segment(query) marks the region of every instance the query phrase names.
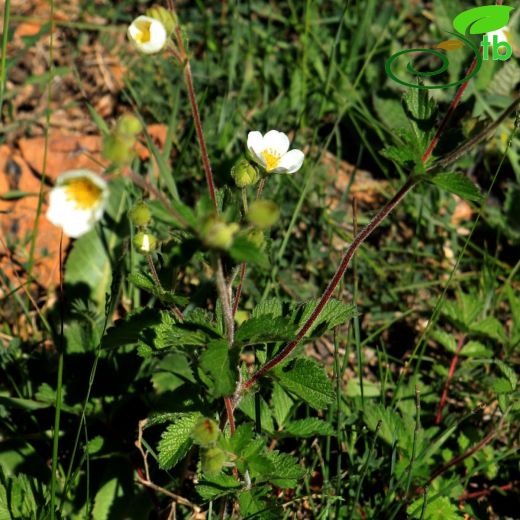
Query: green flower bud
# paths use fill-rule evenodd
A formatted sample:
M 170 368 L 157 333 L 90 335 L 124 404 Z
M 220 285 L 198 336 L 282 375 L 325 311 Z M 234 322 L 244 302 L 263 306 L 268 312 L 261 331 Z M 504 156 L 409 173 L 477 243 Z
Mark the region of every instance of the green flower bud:
M 116 133 L 122 136 L 126 136 L 133 137 L 138 134 L 142 131 L 142 125 L 139 119 L 132 114 L 128 113 L 122 115 L 117 121 L 115 133 Z
M 240 325 L 244 322 L 249 319 L 249 312 L 244 310 L 237 310 L 234 317 L 235 321 L 238 324 L 236 325 Z
M 250 207 L 247 216 L 250 223 L 260 228 L 267 228 L 272 226 L 278 221 L 280 214 L 279 208 L 274 202 L 267 200 L 256 200 Z
M 221 221 L 216 217 L 212 217 L 206 221 L 202 228 L 201 237 L 207 247 L 228 250 L 231 246 L 235 235 L 239 229 L 239 225 L 235 223 L 231 223 L 229 224 Z
M 157 20 L 161 22 L 165 28 L 168 35 L 169 35 L 174 31 L 178 24 L 177 15 L 173 12 L 159 5 L 155 5 L 150 8 L 146 10 L 146 15 Z
M 212 475 L 219 474 L 227 460 L 226 454 L 221 448 L 213 447 L 206 450 L 202 453 L 202 470 L 205 474 Z
M 128 215 L 130 220 L 134 226 L 144 226 L 148 225 L 152 217 L 151 212 L 148 206 L 143 200 L 137 203 L 129 210 Z
M 123 137 L 115 133 L 113 133 L 104 138 L 102 156 L 116 165 L 122 165 L 131 161 L 134 154 L 133 148 L 134 141 Z
M 247 235 L 246 235 L 248 240 L 255 244 L 261 251 L 265 245 L 264 234 L 264 233 L 261 229 L 255 228 L 257 229 L 252 229 L 248 231 Z
M 258 181 L 259 177 L 258 169 L 253 165 L 246 159 L 241 159 L 236 162 L 231 171 L 231 175 L 235 181 L 237 187 L 242 188 L 255 184 Z
M 153 234 L 146 232 L 139 232 L 134 236 L 133 243 L 134 247 L 142 254 L 149 254 L 156 250 L 157 246 L 157 238 Z
M 200 445 L 204 447 L 208 446 L 214 443 L 217 439 L 219 435 L 219 430 L 218 426 L 215 421 L 209 418 L 201 418 L 195 425 L 192 431 L 191 435 L 194 443 Z

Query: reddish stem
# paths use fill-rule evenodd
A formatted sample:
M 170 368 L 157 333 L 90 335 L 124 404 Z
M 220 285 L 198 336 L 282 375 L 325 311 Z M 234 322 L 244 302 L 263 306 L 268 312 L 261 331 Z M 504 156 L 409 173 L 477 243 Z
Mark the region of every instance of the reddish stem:
M 507 484 L 500 486 L 491 486 L 490 488 L 477 491 L 473 492 L 467 492 L 459 497 L 459 501 L 461 502 L 472 499 L 478 498 L 484 496 L 488 496 L 495 491 L 506 491 L 510 490 L 514 488 L 515 482 L 511 482 Z
M 450 365 L 448 376 L 445 383 L 442 394 L 439 404 L 437 413 L 435 421 L 435 424 L 440 424 L 442 417 L 442 412 L 447 399 L 448 389 L 452 379 L 458 362 L 459 356 L 461 350 L 465 340 L 465 336 L 461 336 L 458 342 L 455 353 Z
M 196 99 L 190 63 L 183 42 L 179 24 L 176 29 L 176 38 L 181 60 L 184 62 L 184 76 L 194 121 L 196 132 L 200 150 L 207 183 L 211 199 L 216 213 L 218 213 L 218 206 L 216 198 L 215 188 L 212 171 L 203 131 L 198 104 Z
M 224 399 L 226 408 L 227 416 L 228 421 L 230 426 L 230 430 L 231 434 L 234 434 L 235 430 L 235 425 L 233 413 L 233 407 L 232 402 L 230 397 L 225 397 Z
M 449 122 L 461 100 L 462 97 L 469 83 L 470 79 L 461 84 L 453 100 L 452 101 L 448 110 L 441 122 L 432 140 L 422 157 L 422 162 L 426 163 L 433 151 L 436 147 Z M 477 60 L 475 57 L 466 74 L 469 75 L 473 72 L 477 64 Z
M 336 272 L 311 315 L 302 327 L 293 341 L 286 346 L 274 357 L 253 374 L 250 379 L 243 384 L 242 390 L 247 390 L 256 383 L 256 381 L 281 362 L 284 361 L 300 342 L 319 316 L 323 309 L 330 299 L 349 265 L 352 258 L 357 250 L 361 245 L 408 193 L 415 183 L 414 179 L 410 178 L 393 197 L 376 215 L 373 219 L 354 239 L 343 258 Z
M 232 311 L 234 317 L 236 313 L 238 308 L 240 298 L 242 290 L 244 278 L 245 276 L 247 265 L 244 261 L 240 266 L 240 274 L 239 283 L 237 288 Z

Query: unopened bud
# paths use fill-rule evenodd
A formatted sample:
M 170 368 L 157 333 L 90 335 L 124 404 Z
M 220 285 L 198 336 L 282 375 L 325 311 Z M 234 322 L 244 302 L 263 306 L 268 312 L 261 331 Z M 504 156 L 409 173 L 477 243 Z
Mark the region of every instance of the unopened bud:
M 250 223 L 260 228 L 267 228 L 272 226 L 278 221 L 280 214 L 279 208 L 274 202 L 267 200 L 256 200 L 250 207 L 247 216 Z
M 212 217 L 207 220 L 202 229 L 202 240 L 208 247 L 227 250 L 231 247 L 235 235 L 239 229 L 239 225 L 235 223 L 227 223 L 220 221 L 217 217 Z
M 163 7 L 158 5 L 154 5 L 146 11 L 146 15 L 152 18 L 161 22 L 166 30 L 166 32 L 169 36 L 173 32 L 178 24 L 178 20 L 175 13 Z
M 226 454 L 221 448 L 213 447 L 206 450 L 202 453 L 202 470 L 205 474 L 212 475 L 218 474 L 222 469 L 227 459 Z
M 262 250 L 265 244 L 264 236 L 264 232 L 260 229 L 256 228 L 253 229 L 249 230 L 247 234 L 247 239 L 255 245 L 258 249 Z
M 258 169 L 253 165 L 246 159 L 241 159 L 236 162 L 231 171 L 231 175 L 235 181 L 237 187 L 242 188 L 255 184 L 258 181 L 259 177 Z
M 116 126 L 116 133 L 122 136 L 126 136 L 133 137 L 138 134 L 142 131 L 142 125 L 140 121 L 137 117 L 130 113 L 126 113 L 121 116 L 118 120 Z
M 200 445 L 204 447 L 213 444 L 217 439 L 219 435 L 219 430 L 218 426 L 214 420 L 207 418 L 201 418 L 195 425 L 192 431 L 192 438 L 194 443 Z
M 146 232 L 139 232 L 134 236 L 133 243 L 134 247 L 142 254 L 149 254 L 156 250 L 157 246 L 157 238 L 153 234 Z
M 116 165 L 122 165 L 131 161 L 134 154 L 132 147 L 134 143 L 134 140 L 129 140 L 113 132 L 104 139 L 102 152 L 102 156 Z
M 144 201 L 140 201 L 133 206 L 129 211 L 128 215 L 131 221 L 134 226 L 144 226 L 148 225 L 151 220 L 152 215 L 150 210 L 148 206 Z

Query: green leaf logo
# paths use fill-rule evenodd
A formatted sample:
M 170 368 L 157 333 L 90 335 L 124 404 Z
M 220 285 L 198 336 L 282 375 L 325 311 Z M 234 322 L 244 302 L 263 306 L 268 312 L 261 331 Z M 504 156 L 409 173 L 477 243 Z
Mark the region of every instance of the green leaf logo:
M 514 8 L 509 6 L 497 5 L 484 6 L 473 8 L 460 13 L 453 21 L 453 26 L 457 32 L 463 35 L 468 34 L 482 34 L 500 29 L 508 24 L 511 12 Z

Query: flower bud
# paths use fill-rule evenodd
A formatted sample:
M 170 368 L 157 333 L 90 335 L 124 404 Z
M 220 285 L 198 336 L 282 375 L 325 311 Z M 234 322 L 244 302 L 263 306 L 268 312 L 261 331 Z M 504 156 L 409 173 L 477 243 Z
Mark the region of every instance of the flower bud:
M 138 134 L 142 131 L 142 125 L 140 121 L 137 117 L 130 113 L 126 113 L 121 116 L 118 120 L 116 126 L 116 133 L 122 136 L 126 136 L 133 137 Z
M 218 474 L 222 469 L 227 459 L 226 454 L 221 448 L 213 447 L 206 450 L 202 453 L 202 470 L 205 474 L 212 475 Z
M 254 184 L 258 181 L 259 177 L 258 169 L 253 165 L 246 159 L 242 158 L 236 162 L 231 171 L 231 175 L 235 181 L 237 187 L 242 188 Z
M 144 201 L 140 201 L 133 206 L 129 211 L 128 215 L 131 221 L 134 226 L 146 226 L 151 220 L 152 215 L 150 210 L 148 206 Z
M 219 435 L 219 429 L 217 424 L 212 419 L 206 418 L 201 418 L 195 425 L 192 431 L 191 435 L 194 443 L 200 445 L 204 447 L 208 446 L 214 443 L 217 439 Z
M 147 232 L 139 232 L 134 236 L 133 243 L 134 247 L 142 254 L 149 254 L 156 250 L 157 246 L 157 241 L 156 237 L 152 234 Z
M 137 50 L 145 54 L 152 54 L 160 52 L 166 44 L 168 36 L 166 28 L 160 20 L 147 16 L 139 16 L 130 25 L 127 32 L 129 40 L 133 43 Z
M 134 141 L 126 139 L 114 132 L 104 138 L 102 153 L 103 157 L 115 164 L 119 166 L 128 163 L 132 160 L 134 153 L 133 148 Z
M 177 14 L 159 5 L 155 5 L 150 8 L 146 10 L 146 15 L 151 18 L 152 18 L 161 22 L 165 29 L 168 36 L 174 31 L 178 24 Z
M 250 223 L 260 228 L 267 228 L 272 226 L 278 221 L 280 214 L 279 208 L 274 202 L 267 200 L 258 200 L 251 204 L 247 217 Z
M 234 319 L 237 325 L 240 325 L 249 319 L 249 312 L 244 310 L 238 310 L 235 314 Z
M 210 217 L 203 226 L 202 229 L 201 237 L 203 241 L 208 247 L 227 250 L 231 247 L 235 235 L 239 229 L 239 225 L 235 223 L 230 223 L 230 224 L 223 222 L 216 217 Z
M 257 229 L 252 229 L 248 231 L 247 235 L 247 239 L 255 245 L 256 245 L 258 249 L 262 250 L 265 245 L 264 234 L 264 233 L 261 229 L 255 228 Z

